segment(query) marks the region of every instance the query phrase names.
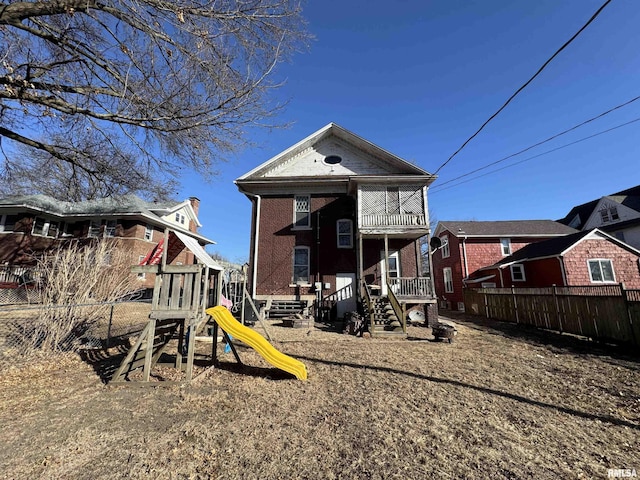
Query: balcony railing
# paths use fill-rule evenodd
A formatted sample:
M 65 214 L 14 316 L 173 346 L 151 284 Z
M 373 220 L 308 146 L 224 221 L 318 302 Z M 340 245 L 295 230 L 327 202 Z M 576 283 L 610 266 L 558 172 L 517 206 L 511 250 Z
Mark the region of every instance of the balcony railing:
M 396 227 L 400 226 L 405 227 L 413 227 L 411 226 L 419 227 L 426 226 L 426 222 L 425 215 L 419 214 L 387 214 L 382 213 L 378 214 L 372 214 L 362 215 L 361 227 Z
M 423 277 L 397 277 L 395 278 L 390 278 L 388 282 L 391 289 L 396 296 L 400 298 L 405 297 L 433 297 L 434 295 L 431 286 L 431 282 L 429 278 Z

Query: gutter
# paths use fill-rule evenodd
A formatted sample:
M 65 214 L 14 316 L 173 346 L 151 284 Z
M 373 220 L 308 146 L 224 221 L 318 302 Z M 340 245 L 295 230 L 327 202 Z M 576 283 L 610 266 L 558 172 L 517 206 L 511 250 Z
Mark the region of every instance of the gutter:
M 256 207 L 255 226 L 253 252 L 253 259 L 251 267 L 252 268 L 251 277 L 252 277 L 251 294 L 252 298 L 255 298 L 256 294 L 258 253 L 259 235 L 260 219 L 261 199 L 260 195 L 248 192 L 239 186 L 236 182 L 240 192 L 244 194 L 248 197 L 253 197 L 256 201 Z

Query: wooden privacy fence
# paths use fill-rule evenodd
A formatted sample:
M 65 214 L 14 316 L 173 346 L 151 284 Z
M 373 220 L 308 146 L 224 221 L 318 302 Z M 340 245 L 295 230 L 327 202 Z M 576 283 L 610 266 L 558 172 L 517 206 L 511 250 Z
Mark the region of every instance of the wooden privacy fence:
M 467 289 L 463 292 L 466 312 L 495 319 L 530 325 L 542 328 L 586 336 L 592 338 L 640 345 L 640 290 L 626 290 L 622 284 L 612 285 L 533 288 L 497 288 Z

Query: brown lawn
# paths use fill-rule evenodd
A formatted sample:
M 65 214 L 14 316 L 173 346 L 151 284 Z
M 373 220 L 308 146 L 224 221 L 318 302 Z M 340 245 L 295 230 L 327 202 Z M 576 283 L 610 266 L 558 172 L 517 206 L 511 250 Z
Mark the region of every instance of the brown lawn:
M 640 476 L 640 361 L 613 347 L 602 346 L 565 336 L 522 330 L 506 323 L 460 320 L 454 344 L 430 342 L 430 328 L 410 327 L 410 340 L 362 339 L 319 330 L 270 328 L 279 349 L 306 362 L 310 376 L 306 383 L 289 378 L 268 366 L 255 352 L 239 347 L 240 356 L 249 367 L 239 369 L 227 353 L 222 369 L 208 370 L 189 387 L 105 387 L 91 365 L 74 356 L 0 368 L 0 478 L 15 479 L 222 478 L 226 479 L 437 478 L 607 478 L 608 469 L 635 468 Z

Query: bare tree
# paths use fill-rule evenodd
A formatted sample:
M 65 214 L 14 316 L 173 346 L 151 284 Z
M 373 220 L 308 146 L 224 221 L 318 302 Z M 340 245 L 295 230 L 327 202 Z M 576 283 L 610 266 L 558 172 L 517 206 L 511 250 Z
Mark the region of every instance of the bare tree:
M 188 168 L 209 176 L 213 165 L 246 142 L 246 128 L 264 125 L 281 106 L 270 101 L 269 91 L 281 85 L 272 78 L 275 66 L 306 46 L 309 39 L 302 20 L 299 0 L 103 0 L 38 0 L 34 1 L 0 1 L 0 138 L 3 153 L 2 174 L 19 191 L 28 179 L 44 169 L 59 172 L 50 189 L 69 199 L 90 198 L 116 192 L 158 192 Z M 21 150 L 6 147 L 20 144 Z

